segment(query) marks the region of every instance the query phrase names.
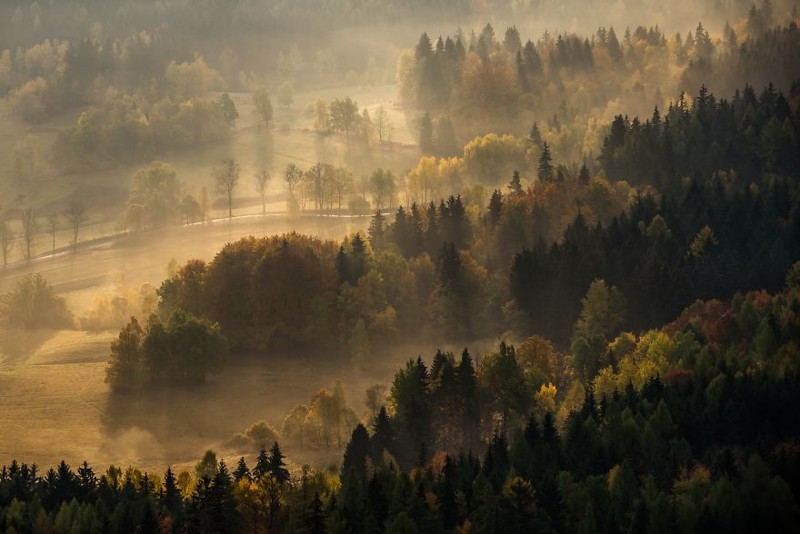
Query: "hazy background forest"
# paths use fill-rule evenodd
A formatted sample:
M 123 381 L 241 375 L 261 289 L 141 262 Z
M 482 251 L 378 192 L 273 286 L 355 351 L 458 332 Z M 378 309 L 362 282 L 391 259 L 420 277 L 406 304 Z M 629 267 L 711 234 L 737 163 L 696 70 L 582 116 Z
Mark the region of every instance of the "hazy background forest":
M 800 7 L 792 0 L 757 1 L 353 0 L 117 0 L 7 1 L 0 3 L 0 416 L 0 526 L 21 531 L 32 525 L 123 530 L 130 525 L 179 531 L 491 531 L 736 530 L 764 524 L 788 532 L 800 517 L 800 429 L 785 408 L 798 401 L 800 265 Z M 766 495 L 732 520 L 729 511 Z

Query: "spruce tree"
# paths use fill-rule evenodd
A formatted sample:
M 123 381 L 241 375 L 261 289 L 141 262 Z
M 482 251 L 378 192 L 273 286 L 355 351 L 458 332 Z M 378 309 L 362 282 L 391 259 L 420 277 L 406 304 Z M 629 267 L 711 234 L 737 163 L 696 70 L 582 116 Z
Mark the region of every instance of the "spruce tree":
M 550 148 L 545 141 L 542 146 L 542 150 L 537 169 L 539 178 L 542 183 L 548 183 L 552 181 L 554 169 L 552 163 L 552 158 Z
M 247 465 L 244 457 L 241 457 L 237 463 L 237 467 L 233 474 L 234 476 L 234 481 L 238 482 L 243 479 L 250 479 L 251 477 L 250 471 Z
M 281 485 L 289 480 L 290 476 L 289 471 L 285 468 L 284 457 L 277 441 L 276 440 L 271 448 L 267 462 L 267 472 L 273 476 Z
M 252 473 L 253 477 L 257 480 L 260 480 L 263 476 L 269 472 L 269 460 L 267 455 L 267 451 L 262 447 L 257 458 L 256 466 L 253 468 Z

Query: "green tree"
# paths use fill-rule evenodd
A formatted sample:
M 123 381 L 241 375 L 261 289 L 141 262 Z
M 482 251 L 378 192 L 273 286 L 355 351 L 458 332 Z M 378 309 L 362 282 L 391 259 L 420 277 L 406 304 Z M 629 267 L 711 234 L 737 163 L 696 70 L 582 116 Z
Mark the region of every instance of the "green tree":
M 585 297 L 581 299 L 582 308 L 572 337 L 571 348 L 575 361 L 574 366 L 580 377 L 584 380 L 589 380 L 603 367 L 608 363 L 604 359 L 608 340 L 624 322 L 627 305 L 624 297 L 615 286 L 609 287 L 603 279 L 596 279 L 590 285 Z
M 195 384 L 204 382 L 207 375 L 221 372 L 227 359 L 229 349 L 227 339 L 221 334 L 219 325 L 204 318 L 199 318 L 181 310 L 176 310 L 169 319 L 165 329 L 167 354 L 162 353 L 157 343 L 151 351 L 149 342 L 159 332 L 151 327 L 143 344 L 145 363 L 150 371 L 152 380 L 159 376 L 165 376 L 170 384 Z
M 575 336 L 592 337 L 597 336 L 607 340 L 616 333 L 617 328 L 624 322 L 627 306 L 625 298 L 615 286 L 609 286 L 603 279 L 596 279 L 590 284 L 585 297 L 581 299 L 582 308 L 579 319 L 575 327 Z
M 141 225 L 147 227 L 157 227 L 179 221 L 180 189 L 175 168 L 168 164 L 160 161 L 153 161 L 148 165 L 136 172 L 133 178 L 133 184 L 129 192 L 127 204 L 129 211 L 137 206 L 141 213 Z M 83 216 L 80 212 L 80 207 L 76 206 L 74 222 L 78 220 Z M 76 223 L 73 222 L 73 231 L 75 236 Z
M 253 92 L 252 99 L 256 114 L 266 127 L 269 125 L 273 117 L 273 110 L 270 95 L 266 88 L 260 87 Z
M 541 154 L 540 155 L 537 170 L 539 179 L 543 183 L 548 183 L 552 181 L 554 172 L 554 168 L 552 164 L 552 158 L 550 148 L 545 141 L 542 146 Z
M 234 103 L 228 93 L 223 93 L 217 100 L 215 104 L 221 115 L 229 127 L 234 126 L 236 120 L 239 116 Z
M 105 382 L 109 384 L 113 391 L 130 391 L 140 387 L 142 380 L 142 353 L 141 349 L 144 333 L 136 319 L 132 317 L 130 322 L 121 331 L 117 340 L 112 343 L 109 361 L 106 371 Z
M 268 473 L 281 485 L 289 481 L 290 476 L 288 471 L 285 466 L 284 460 L 284 456 L 277 441 L 275 441 L 270 449 L 267 464 Z
M 334 99 L 331 103 L 329 108 L 330 118 L 330 126 L 333 131 L 344 133 L 349 137 L 356 127 L 359 120 L 358 104 L 349 97 L 342 99 Z
M 342 478 L 353 472 L 364 484 L 367 476 L 367 466 L 366 462 L 370 451 L 370 442 L 368 433 L 366 429 L 362 424 L 358 424 L 354 430 L 348 443 L 345 450 L 342 462 Z

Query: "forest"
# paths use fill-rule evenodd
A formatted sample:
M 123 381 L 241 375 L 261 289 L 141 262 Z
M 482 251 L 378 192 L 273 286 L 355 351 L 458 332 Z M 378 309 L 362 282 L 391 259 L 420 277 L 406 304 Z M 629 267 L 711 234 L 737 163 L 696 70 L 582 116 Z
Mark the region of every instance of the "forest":
M 800 8 L 791 0 L 650 3 L 646 2 L 333 0 L 318 3 L 261 0 L 13 2 L 0 5 L 0 416 L 0 529 L 9 532 L 497 533 L 514 532 L 795 532 L 800 519 L 800 327 L 800 68 Z

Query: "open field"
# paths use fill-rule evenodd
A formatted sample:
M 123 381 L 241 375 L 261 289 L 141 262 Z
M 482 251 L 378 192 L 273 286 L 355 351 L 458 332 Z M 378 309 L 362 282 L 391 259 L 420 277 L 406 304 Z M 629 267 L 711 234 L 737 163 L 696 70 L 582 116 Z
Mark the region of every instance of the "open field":
M 110 464 L 133 465 L 160 472 L 168 465 L 190 468 L 209 447 L 231 460 L 239 457 L 240 452 L 226 449 L 225 442 L 257 421 L 265 420 L 279 430 L 283 417 L 294 404 L 307 402 L 320 387 L 331 387 L 337 378 L 342 380 L 349 404 L 360 414 L 365 410 L 363 399 L 366 388 L 376 383 L 388 383 L 405 360 L 416 355 L 420 347 L 397 348 L 379 361 L 368 362 L 365 369 L 352 369 L 349 363 L 309 354 L 267 354 L 262 361 L 231 364 L 221 376 L 212 377 L 205 387 L 152 392 L 133 397 L 116 397 L 110 394 L 104 378 L 108 346 L 115 333 L 88 334 L 81 332 L 60 331 L 32 333 L 41 344 L 23 361 L 4 366 L 0 372 L 0 419 L 4 424 L 4 432 L 0 436 L 0 464 L 15 458 L 48 467 L 65 458 L 72 466 L 86 460 L 101 470 Z M 285 446 L 285 451 L 296 465 L 308 462 L 321 467 L 340 459 L 340 449 L 319 450 L 301 449 Z M 422 353 L 429 357 L 434 347 L 425 347 Z

